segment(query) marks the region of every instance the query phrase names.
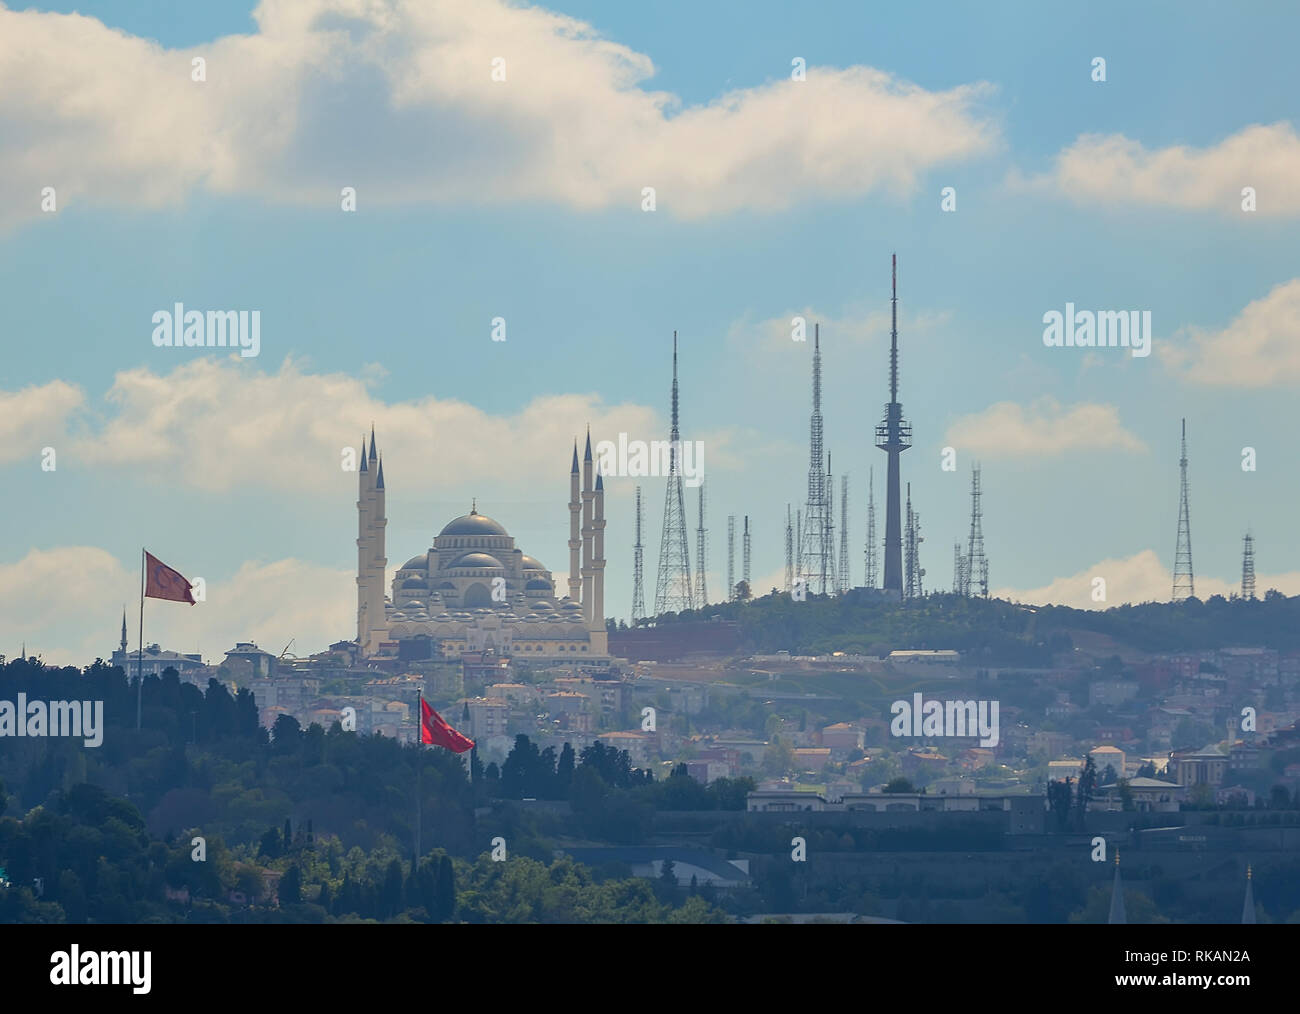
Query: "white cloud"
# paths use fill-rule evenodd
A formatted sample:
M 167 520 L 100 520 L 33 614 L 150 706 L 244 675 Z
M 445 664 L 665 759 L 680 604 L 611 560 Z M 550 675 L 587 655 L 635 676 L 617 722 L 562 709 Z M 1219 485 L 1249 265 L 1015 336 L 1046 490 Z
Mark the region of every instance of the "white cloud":
M 1142 204 L 1201 210 L 1214 210 L 1242 216 L 1242 188 L 1255 188 L 1258 216 L 1292 216 L 1300 214 L 1300 189 L 1295 182 L 1300 176 L 1300 139 L 1291 123 L 1281 122 L 1270 125 L 1251 125 L 1205 149 L 1180 145 L 1152 150 L 1122 135 L 1083 135 L 1057 155 L 1051 174 L 1025 182 L 1013 174 L 1011 183 L 1052 188 L 1079 202 L 1107 204 Z
M 992 591 L 993 597 L 1033 604 L 1054 604 L 1083 609 L 1104 609 L 1128 603 L 1161 602 L 1169 601 L 1172 593 L 1172 574 L 1160 561 L 1155 551 L 1148 549 L 1128 557 L 1107 559 L 1073 575 L 1057 579 L 1045 586 L 1033 589 L 1002 588 Z M 1300 594 L 1300 571 L 1274 575 L 1258 575 L 1256 584 L 1261 596 L 1267 589 L 1276 589 L 1288 595 Z M 1203 600 L 1217 594 L 1226 597 L 1240 592 L 1240 584 L 1197 575 L 1195 582 L 1197 596 Z M 1099 577 L 1105 580 L 1106 601 L 1092 601 L 1094 579 Z
M 294 490 L 332 490 L 356 477 L 341 470 L 343 447 L 358 447 L 363 427 L 373 420 L 386 462 L 386 480 L 406 492 L 435 490 L 451 475 L 461 484 L 476 482 L 518 484 L 567 473 L 573 439 L 590 423 L 595 440 L 624 430 L 635 437 L 658 437 L 663 429 L 652 409 L 635 405 L 605 406 L 595 394 L 563 394 L 536 398 L 511 416 L 495 416 L 464 402 L 431 397 L 387 404 L 371 394 L 364 380 L 344 373 L 316 374 L 302 372 L 288 359 L 276 373 L 263 372 L 234 357 L 187 361 L 166 375 L 141 367 L 118 373 L 105 398 L 104 422 L 71 443 L 71 452 L 93 466 L 131 466 L 142 475 L 214 492 L 255 485 Z
M 642 186 L 656 187 L 660 211 L 684 217 L 788 207 L 804 199 L 881 192 L 905 197 L 929 168 L 979 156 L 997 144 L 997 130 L 976 109 L 990 87 L 978 83 L 932 92 L 869 67 L 810 67 L 806 82 L 789 81 L 789 67 L 773 66 L 773 82 L 728 93 L 704 105 L 683 106 L 677 96 L 640 87 L 655 72 L 651 60 L 571 17 L 496 0 L 263 0 L 254 13 L 259 32 L 172 51 L 80 15 L 0 10 L 0 177 L 11 190 L 0 204 L 9 220 L 37 215 L 40 188 L 58 187 L 61 209 L 78 201 L 145 206 L 175 204 L 196 188 L 337 207 L 341 186 L 357 186 L 359 203 L 545 200 L 579 208 L 640 207 Z M 193 57 L 206 59 L 206 81 L 191 81 Z M 491 81 L 492 60 L 505 59 L 506 81 Z
M 980 412 L 959 418 L 948 429 L 944 441 L 966 453 L 991 458 L 1043 457 L 1058 456 L 1068 451 L 1111 449 L 1138 451 L 1146 446 L 1121 425 L 1117 409 L 1113 405 L 1086 403 L 1064 406 L 1048 396 L 1026 407 L 1014 402 L 999 402 Z
M 33 385 L 14 392 L 0 391 L 0 465 L 29 458 L 34 468 L 38 465 L 40 449 L 52 445 L 59 452 L 72 414 L 84 404 L 84 395 L 78 387 L 60 380 L 55 380 L 43 385 Z
M 1300 279 L 1294 279 L 1275 287 L 1265 296 L 1248 304 L 1228 326 L 1218 331 L 1195 328 L 1183 328 L 1172 342 L 1165 343 L 1161 353 L 1166 363 L 1186 380 L 1202 384 L 1254 388 L 1300 382 Z
M 146 600 L 144 638 L 171 650 L 200 653 L 219 662 L 237 640 L 253 640 L 278 655 L 290 638 L 295 638 L 293 651 L 302 655 L 321 649 L 355 627 L 355 587 L 353 573 L 287 559 L 269 563 L 245 562 L 229 581 L 207 583 L 206 600 L 195 605 Z M 107 659 L 119 642 L 122 608 L 127 609 L 129 645 L 137 646 L 139 573 L 134 562 L 129 569 L 108 552 L 94 546 L 65 546 L 47 550 L 33 549 L 18 562 L 0 565 L 0 613 L 13 637 L 25 640 L 29 654 L 40 654 L 48 664 L 83 666 L 99 657 Z M 18 653 L 19 643 L 3 645 L 4 652 Z M 168 559 L 169 563 L 184 569 L 184 560 Z M 191 580 L 201 575 L 186 573 Z

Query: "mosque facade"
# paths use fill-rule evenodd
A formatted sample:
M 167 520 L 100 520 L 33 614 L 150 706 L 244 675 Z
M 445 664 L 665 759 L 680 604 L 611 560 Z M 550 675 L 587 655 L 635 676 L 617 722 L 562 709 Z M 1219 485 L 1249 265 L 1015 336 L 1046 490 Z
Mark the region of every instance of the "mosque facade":
M 589 433 L 581 471 L 575 440 L 570 476 L 569 523 L 569 572 L 564 596 L 558 598 L 555 577 L 539 560 L 522 552 L 501 523 L 479 512 L 475 501 L 469 513 L 446 523 L 429 548 L 397 568 L 387 595 L 384 590 L 388 564 L 385 552 L 386 490 L 383 466 L 372 428 L 368 451 L 363 439 L 359 469 L 357 599 L 357 641 L 365 657 L 399 654 L 403 642 L 427 638 L 438 643 L 444 656 L 487 650 L 521 659 L 599 659 L 609 657 L 604 612 L 604 486 L 593 460 Z

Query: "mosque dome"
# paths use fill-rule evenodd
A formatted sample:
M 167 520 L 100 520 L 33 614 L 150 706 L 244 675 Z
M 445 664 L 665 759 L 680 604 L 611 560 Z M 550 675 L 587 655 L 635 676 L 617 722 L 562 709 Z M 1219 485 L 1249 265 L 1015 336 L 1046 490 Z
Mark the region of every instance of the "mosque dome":
M 502 525 L 490 518 L 473 511 L 469 514 L 455 519 L 447 524 L 439 534 L 443 536 L 508 536 L 507 532 Z
M 525 586 L 526 590 L 536 590 L 549 592 L 553 590 L 553 585 L 549 582 L 539 578 L 528 580 Z
M 414 557 L 406 562 L 400 570 L 427 570 L 428 564 L 427 552 Z
M 425 603 L 415 599 L 405 602 L 402 608 L 407 612 L 413 612 L 425 610 Z
M 426 582 L 419 578 L 408 578 L 400 586 L 402 590 L 409 590 L 413 589 L 420 590 L 428 590 L 428 586 Z
M 452 569 L 461 568 L 488 569 L 504 569 L 503 564 L 495 557 L 489 554 L 481 552 L 471 552 L 460 557 L 450 565 Z
M 546 571 L 545 567 L 541 562 L 530 556 L 526 555 L 522 555 L 521 559 L 522 565 L 522 570 L 527 571 L 537 570 L 538 571 Z

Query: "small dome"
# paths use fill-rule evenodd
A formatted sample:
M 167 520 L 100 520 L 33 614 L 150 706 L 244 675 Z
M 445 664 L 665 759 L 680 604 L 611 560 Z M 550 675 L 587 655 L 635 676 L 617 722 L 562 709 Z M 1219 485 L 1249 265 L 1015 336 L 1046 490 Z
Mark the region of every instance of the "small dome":
M 442 529 L 439 536 L 464 536 L 483 535 L 508 536 L 507 531 L 498 522 L 474 511 L 469 514 L 453 520 Z
M 428 564 L 428 558 L 427 554 L 421 554 L 410 559 L 399 569 L 406 570 L 418 570 L 423 571 L 427 570 Z
M 539 561 L 532 557 L 524 554 L 521 559 L 523 571 L 529 571 L 533 570 L 542 571 L 546 570 L 545 566 Z
M 537 611 L 550 611 L 554 608 L 548 601 L 540 600 L 530 604 L 533 609 Z
M 408 578 L 400 586 L 401 590 L 428 590 L 428 586 L 426 582 L 418 578 Z
M 535 578 L 528 581 L 525 586 L 525 589 L 531 591 L 553 591 L 553 585 L 549 582 L 539 578 Z
M 403 603 L 402 609 L 408 612 L 413 612 L 422 610 L 425 608 L 425 604 L 421 601 L 413 599 Z
M 486 553 L 478 552 L 471 552 L 462 556 L 451 564 L 452 569 L 462 568 L 485 569 L 504 569 L 503 565 L 497 558 Z

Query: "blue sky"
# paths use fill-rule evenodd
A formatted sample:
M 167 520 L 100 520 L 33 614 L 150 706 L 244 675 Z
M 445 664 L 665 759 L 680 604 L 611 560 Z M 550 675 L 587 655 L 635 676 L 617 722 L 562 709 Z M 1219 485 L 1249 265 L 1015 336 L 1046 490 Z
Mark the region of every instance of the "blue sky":
M 418 553 L 473 498 L 558 574 L 565 562 L 568 441 L 590 420 L 596 437 L 665 435 L 672 330 L 681 334 L 683 437 L 706 441 L 712 588 L 721 589 L 727 513 L 753 516 L 756 584 L 764 591 L 783 569 L 784 508 L 806 489 L 810 346 L 788 340 L 791 316 L 822 321 L 827 446 L 850 479 L 851 569 L 861 583 L 867 467 L 884 465 L 870 438 L 886 397 L 889 255 L 900 260 L 901 399 L 916 436 L 902 463 L 923 523 L 928 586 L 949 587 L 953 540 L 966 537 L 970 462 L 983 461 L 985 532 L 993 589 L 1027 599 L 1089 604 L 1090 576 L 1107 576 L 1110 603 L 1167 596 L 1177 509 L 1178 418 L 1188 417 L 1197 590 L 1228 591 L 1240 577 L 1240 536 L 1254 529 L 1261 585 L 1300 593 L 1300 548 L 1288 534 L 1300 484 L 1290 463 L 1298 350 L 1300 170 L 1293 41 L 1300 17 L 1285 5 L 1099 4 L 1072 13 L 1026 5 L 555 4 L 541 10 L 462 2 L 365 6 L 340 0 L 264 4 L 114 4 L 40 5 L 0 16 L 0 325 L 7 337 L 0 372 L 0 467 L 14 518 L 0 544 L 0 651 L 20 637 L 59 662 L 108 650 L 137 585 L 140 544 L 212 589 L 194 610 L 151 604 L 149 637 L 210 655 L 243 636 L 305 652 L 352 631 L 356 479 L 338 469 L 339 447 L 375 420 L 387 459 L 390 566 Z M 237 361 L 218 351 L 154 348 L 150 315 L 179 301 L 192 308 L 261 309 L 262 355 Z M 1042 315 L 1071 301 L 1082 309 L 1150 309 L 1155 353 L 1044 348 Z M 626 617 L 631 595 L 631 479 L 611 477 L 607 609 Z M 664 489 L 647 479 L 647 570 L 652 596 Z M 506 54 L 508 81 L 490 83 L 486 55 Z M 340 212 L 339 187 L 358 187 L 358 211 Z M 40 212 L 41 187 L 57 189 L 57 212 Z M 940 471 L 942 447 L 957 449 L 958 472 Z M 658 209 L 641 211 L 641 186 L 657 187 Z M 189 79 L 194 55 L 208 60 L 206 82 Z M 489 340 L 495 316 L 507 319 L 507 342 Z M 1244 186 L 1257 188 L 1258 211 L 1240 209 Z M 790 81 L 792 58 L 807 61 L 808 81 Z M 957 189 L 957 211 L 940 211 L 945 186 Z M 59 453 L 56 472 L 40 469 L 45 446 Z M 1257 471 L 1240 468 L 1244 446 L 1256 448 Z M 1106 81 L 1091 80 L 1093 57 L 1106 58 Z

